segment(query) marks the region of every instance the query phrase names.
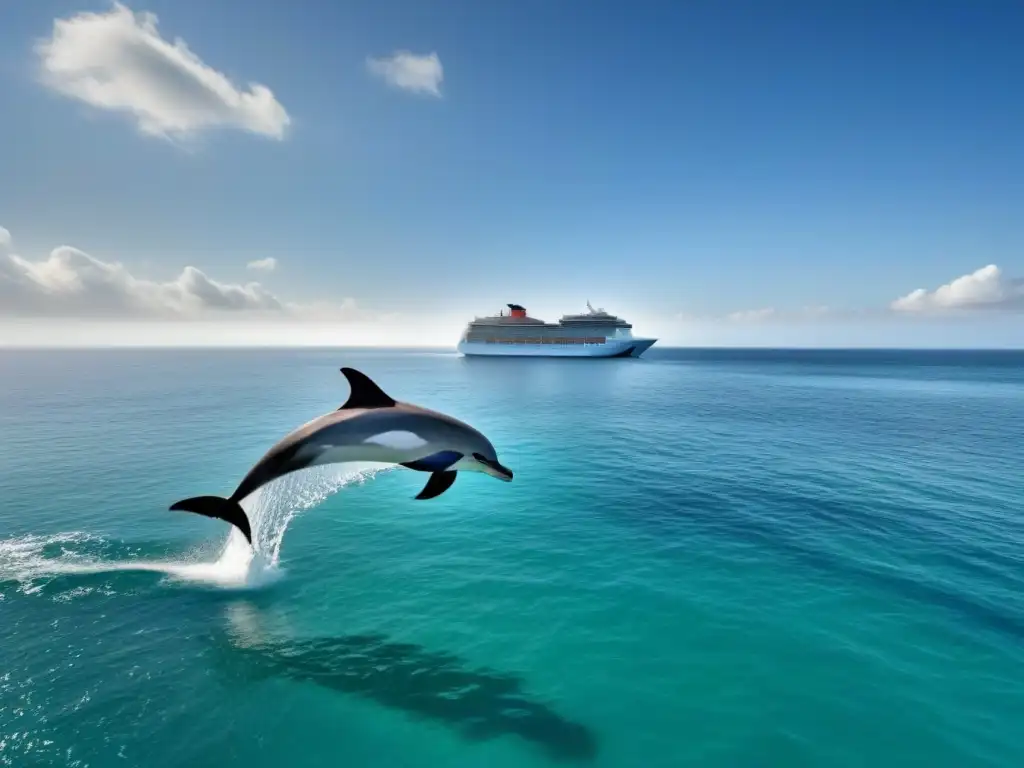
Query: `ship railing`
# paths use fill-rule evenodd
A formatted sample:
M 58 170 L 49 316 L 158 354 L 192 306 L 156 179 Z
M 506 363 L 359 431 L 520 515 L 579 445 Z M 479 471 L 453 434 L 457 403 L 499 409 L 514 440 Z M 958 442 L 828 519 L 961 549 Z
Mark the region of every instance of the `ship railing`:
M 487 344 L 538 345 L 580 345 L 587 346 L 602 345 L 607 343 L 607 337 L 547 337 L 533 338 L 529 337 L 515 338 L 501 338 L 488 337 L 477 340 Z

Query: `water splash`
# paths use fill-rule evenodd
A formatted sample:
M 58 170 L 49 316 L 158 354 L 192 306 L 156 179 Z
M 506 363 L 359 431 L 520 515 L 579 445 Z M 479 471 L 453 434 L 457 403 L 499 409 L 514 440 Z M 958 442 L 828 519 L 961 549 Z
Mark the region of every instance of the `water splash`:
M 95 553 L 111 547 L 111 542 L 83 532 L 64 533 L 48 536 L 29 535 L 0 541 L 0 582 L 17 582 L 23 594 L 39 592 L 53 578 L 66 575 L 88 575 L 123 572 L 149 572 L 162 574 L 173 580 L 229 589 L 259 588 L 280 578 L 284 574 L 279 565 L 282 545 L 286 531 L 295 516 L 318 505 L 343 487 L 365 481 L 393 466 L 379 463 L 353 462 L 308 470 L 290 475 L 260 489 L 243 503 L 252 528 L 254 547 L 250 546 L 233 526 L 216 560 L 199 559 L 204 556 L 197 551 L 175 560 L 151 560 L 136 558 L 105 559 Z M 5 597 L 0 590 L 0 603 Z
M 253 544 L 251 548 L 239 531 L 232 527 L 218 560 L 210 565 L 218 575 L 253 586 L 259 585 L 280 576 L 280 554 L 285 532 L 295 516 L 318 505 L 328 497 L 345 486 L 364 482 L 382 471 L 393 468 L 391 465 L 367 462 L 350 462 L 344 464 L 312 469 L 286 476 L 258 490 L 243 503 L 252 530 Z

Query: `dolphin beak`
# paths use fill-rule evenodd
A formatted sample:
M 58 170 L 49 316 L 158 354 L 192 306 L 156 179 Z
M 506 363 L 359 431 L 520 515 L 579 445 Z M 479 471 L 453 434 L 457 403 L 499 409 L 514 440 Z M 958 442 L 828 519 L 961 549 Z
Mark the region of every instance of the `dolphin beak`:
M 509 469 L 496 461 L 480 461 L 485 473 L 506 482 L 510 482 L 513 477 L 513 472 Z

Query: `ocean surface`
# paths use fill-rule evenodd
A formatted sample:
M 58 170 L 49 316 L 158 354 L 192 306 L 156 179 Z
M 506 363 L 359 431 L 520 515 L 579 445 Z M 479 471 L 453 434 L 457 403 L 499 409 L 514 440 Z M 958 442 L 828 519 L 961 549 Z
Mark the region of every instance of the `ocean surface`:
M 0 351 L 0 766 L 503 767 L 518 766 L 814 768 L 1021 768 L 1024 760 L 1024 352 L 675 350 L 654 348 L 641 360 L 466 359 L 449 352 L 346 350 Z M 447 412 L 483 430 L 516 476 L 511 484 L 464 472 L 443 497 L 416 502 L 425 474 L 351 464 L 292 475 L 246 501 L 260 547 L 255 557 L 225 523 L 167 509 L 178 498 L 228 493 L 266 449 L 295 426 L 339 406 L 348 396 L 342 365 L 359 367 L 395 397 Z

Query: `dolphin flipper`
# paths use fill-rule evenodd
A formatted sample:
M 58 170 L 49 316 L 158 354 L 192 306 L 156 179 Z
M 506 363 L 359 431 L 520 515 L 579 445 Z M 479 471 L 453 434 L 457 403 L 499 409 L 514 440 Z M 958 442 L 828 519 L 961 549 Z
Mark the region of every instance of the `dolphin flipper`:
M 236 501 L 214 496 L 201 496 L 185 499 L 174 503 L 169 509 L 177 511 L 186 511 L 216 519 L 222 519 L 238 528 L 252 547 L 252 537 L 250 524 L 243 509 Z
M 342 367 L 341 371 L 348 381 L 351 390 L 349 398 L 339 409 L 363 409 L 395 407 L 396 401 L 388 395 L 366 375 L 354 368 Z
M 401 466 L 417 471 L 424 472 L 439 472 L 445 470 L 462 458 L 462 454 L 454 451 L 442 451 L 415 461 L 401 463 Z
M 419 500 L 434 498 L 445 492 L 454 482 L 458 473 L 452 469 L 447 471 L 441 471 L 432 473 L 423 489 L 415 498 Z

